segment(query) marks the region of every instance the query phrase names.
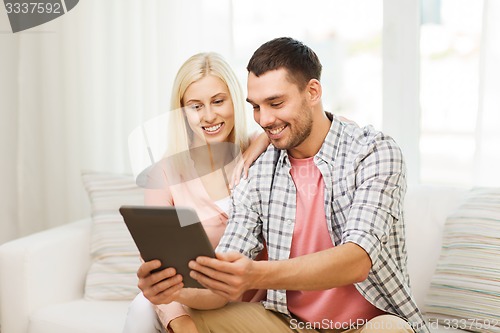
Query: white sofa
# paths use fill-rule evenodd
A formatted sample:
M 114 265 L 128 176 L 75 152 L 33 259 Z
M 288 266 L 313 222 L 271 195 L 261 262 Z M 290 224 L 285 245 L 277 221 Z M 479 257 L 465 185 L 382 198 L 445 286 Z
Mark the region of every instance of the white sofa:
M 120 333 L 127 313 L 128 301 L 88 301 L 83 299 L 85 277 L 90 263 L 89 242 L 91 227 L 91 219 L 86 219 L 35 234 L 3 244 L 0 248 L 0 316 L 2 333 Z M 426 293 L 440 252 L 442 232 L 446 216 L 458 206 L 466 193 L 464 189 L 448 187 L 418 186 L 409 188 L 405 202 L 405 211 L 407 230 L 407 242 L 409 257 L 409 269 L 413 292 L 419 305 L 423 306 Z M 433 331 L 454 332 L 451 328 L 433 327 Z

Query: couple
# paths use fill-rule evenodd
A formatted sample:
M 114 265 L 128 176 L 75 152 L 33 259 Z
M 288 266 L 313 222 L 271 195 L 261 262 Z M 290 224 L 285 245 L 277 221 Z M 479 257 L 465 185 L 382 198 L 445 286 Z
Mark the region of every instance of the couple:
M 321 100 L 322 90 L 320 81 L 321 65 L 315 53 L 305 45 L 291 38 L 277 38 L 264 44 L 256 50 L 248 64 L 247 100 L 253 107 L 254 119 L 266 132 L 249 140 L 245 132 L 234 76 L 224 62 L 224 74 L 215 70 L 223 61 L 212 55 L 194 56 L 203 59 L 203 69 L 197 77 L 186 75 L 189 60 L 177 74 L 173 97 L 183 109 L 182 120 L 174 126 L 188 133 L 186 144 L 192 148 L 205 141 L 209 145 L 231 141 L 245 151 L 242 162 L 234 168 L 246 174 L 233 189 L 229 214 L 225 213 L 228 190 L 210 188 L 209 180 L 199 180 L 209 196 L 198 200 L 197 212 L 211 210 L 216 220 L 204 225 L 216 249 L 217 259 L 201 257 L 189 263 L 192 277 L 208 288 L 203 290 L 182 288 L 182 278 L 171 268 L 151 274 L 161 264 L 157 261 L 144 262 L 138 270 L 139 286 L 142 291 L 130 307 L 126 330 L 142 321 L 135 331 L 147 332 L 147 322 L 152 332 L 163 329 L 175 332 L 393 332 L 429 332 L 411 294 L 407 275 L 403 212 L 403 199 L 406 187 L 405 168 L 401 151 L 391 138 L 369 127 L 361 128 L 324 111 Z M 191 185 L 185 183 L 179 188 L 169 187 L 164 179 L 162 188 L 146 190 L 146 204 L 169 205 L 193 205 L 183 191 Z M 255 260 L 266 251 L 269 260 Z M 245 302 L 252 299 L 262 302 Z

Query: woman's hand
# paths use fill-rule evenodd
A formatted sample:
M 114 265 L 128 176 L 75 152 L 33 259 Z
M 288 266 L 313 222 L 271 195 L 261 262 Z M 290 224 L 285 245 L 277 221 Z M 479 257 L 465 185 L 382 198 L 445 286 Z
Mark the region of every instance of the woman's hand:
M 172 303 L 170 302 L 175 301 L 179 295 L 179 291 L 183 288 L 182 277 L 181 275 L 177 274 L 174 268 L 167 268 L 155 273 L 150 272 L 162 266 L 160 260 L 152 260 L 154 261 L 145 262 L 141 265 L 137 273 L 139 279 L 138 286 L 148 300 L 155 305 Z
M 342 121 L 348 123 L 353 123 L 351 124 L 359 125 L 354 121 L 349 119 L 342 116 L 338 116 L 338 119 Z
M 251 165 L 267 148 L 270 143 L 269 139 L 265 133 L 260 133 L 250 144 L 250 145 L 242 155 L 241 159 L 237 163 L 233 171 L 230 183 L 230 188 L 232 188 L 237 185 L 238 185 L 241 178 L 246 179 L 248 175 L 248 170 Z

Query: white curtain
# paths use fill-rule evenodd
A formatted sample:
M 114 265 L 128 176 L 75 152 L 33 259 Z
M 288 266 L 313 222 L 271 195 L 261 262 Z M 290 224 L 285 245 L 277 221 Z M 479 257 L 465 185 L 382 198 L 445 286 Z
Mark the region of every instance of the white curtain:
M 479 104 L 476 129 L 476 151 L 474 165 L 474 179 L 476 185 L 489 186 L 500 186 L 500 42 L 500 1 L 496 0 L 485 0 L 483 8 L 483 27 L 481 44 L 479 96 Z
M 9 33 L 10 28 L 6 15 L 0 15 L 0 143 L 2 157 L 0 171 L 4 180 L 0 189 L 0 244 L 8 240 L 84 217 L 89 215 L 88 199 L 82 185 L 80 174 L 82 170 L 91 170 L 124 173 L 130 172 L 127 143 L 128 134 L 142 122 L 167 110 L 173 78 L 179 65 L 194 53 L 210 50 L 228 54 L 231 47 L 229 0 L 218 0 L 208 5 L 202 0 L 189 1 L 175 0 L 82 0 L 73 10 L 53 21 L 28 31 L 15 34 Z M 227 9 L 217 12 L 211 10 L 209 19 L 202 14 L 214 5 Z M 210 25 L 211 19 L 218 23 Z
M 81 170 L 89 170 L 130 173 L 126 137 L 139 123 L 168 110 L 171 84 L 177 68 L 192 54 L 203 51 L 218 51 L 232 63 L 234 40 L 231 19 L 231 0 L 105 0 L 82 0 L 73 10 L 57 19 L 34 29 L 16 34 L 11 34 L 7 16 L 0 12 L 0 173 L 3 177 L 0 188 L 0 244 L 8 240 L 90 215 L 88 201 L 80 179 Z M 405 0 L 401 11 L 389 10 L 401 1 L 384 0 L 385 16 L 384 42 L 403 40 L 384 47 L 385 67 L 384 89 L 384 129 L 401 141 L 416 180 L 418 176 L 418 134 L 406 135 L 415 132 L 418 119 L 418 75 L 414 75 L 417 60 L 406 57 L 408 46 L 403 41 L 412 41 L 411 51 L 418 52 L 417 17 L 418 0 Z M 482 50 L 480 73 L 480 99 L 476 134 L 475 185 L 500 185 L 500 99 L 500 53 L 499 49 L 500 31 L 500 3 L 496 0 L 485 0 Z M 400 25 L 413 22 L 414 28 L 399 29 Z M 409 19 L 401 23 L 398 19 L 403 13 Z M 255 29 L 266 29 L 256 23 Z

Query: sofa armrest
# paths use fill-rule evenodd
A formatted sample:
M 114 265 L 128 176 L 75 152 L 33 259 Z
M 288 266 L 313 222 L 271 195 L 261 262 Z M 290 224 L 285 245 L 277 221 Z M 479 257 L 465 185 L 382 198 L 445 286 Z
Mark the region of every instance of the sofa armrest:
M 90 262 L 90 241 L 91 219 L 84 219 L 11 241 L 0 246 L 0 310 L 2 333 L 27 332 L 30 313 L 46 305 L 64 302 L 83 297 L 85 278 Z

